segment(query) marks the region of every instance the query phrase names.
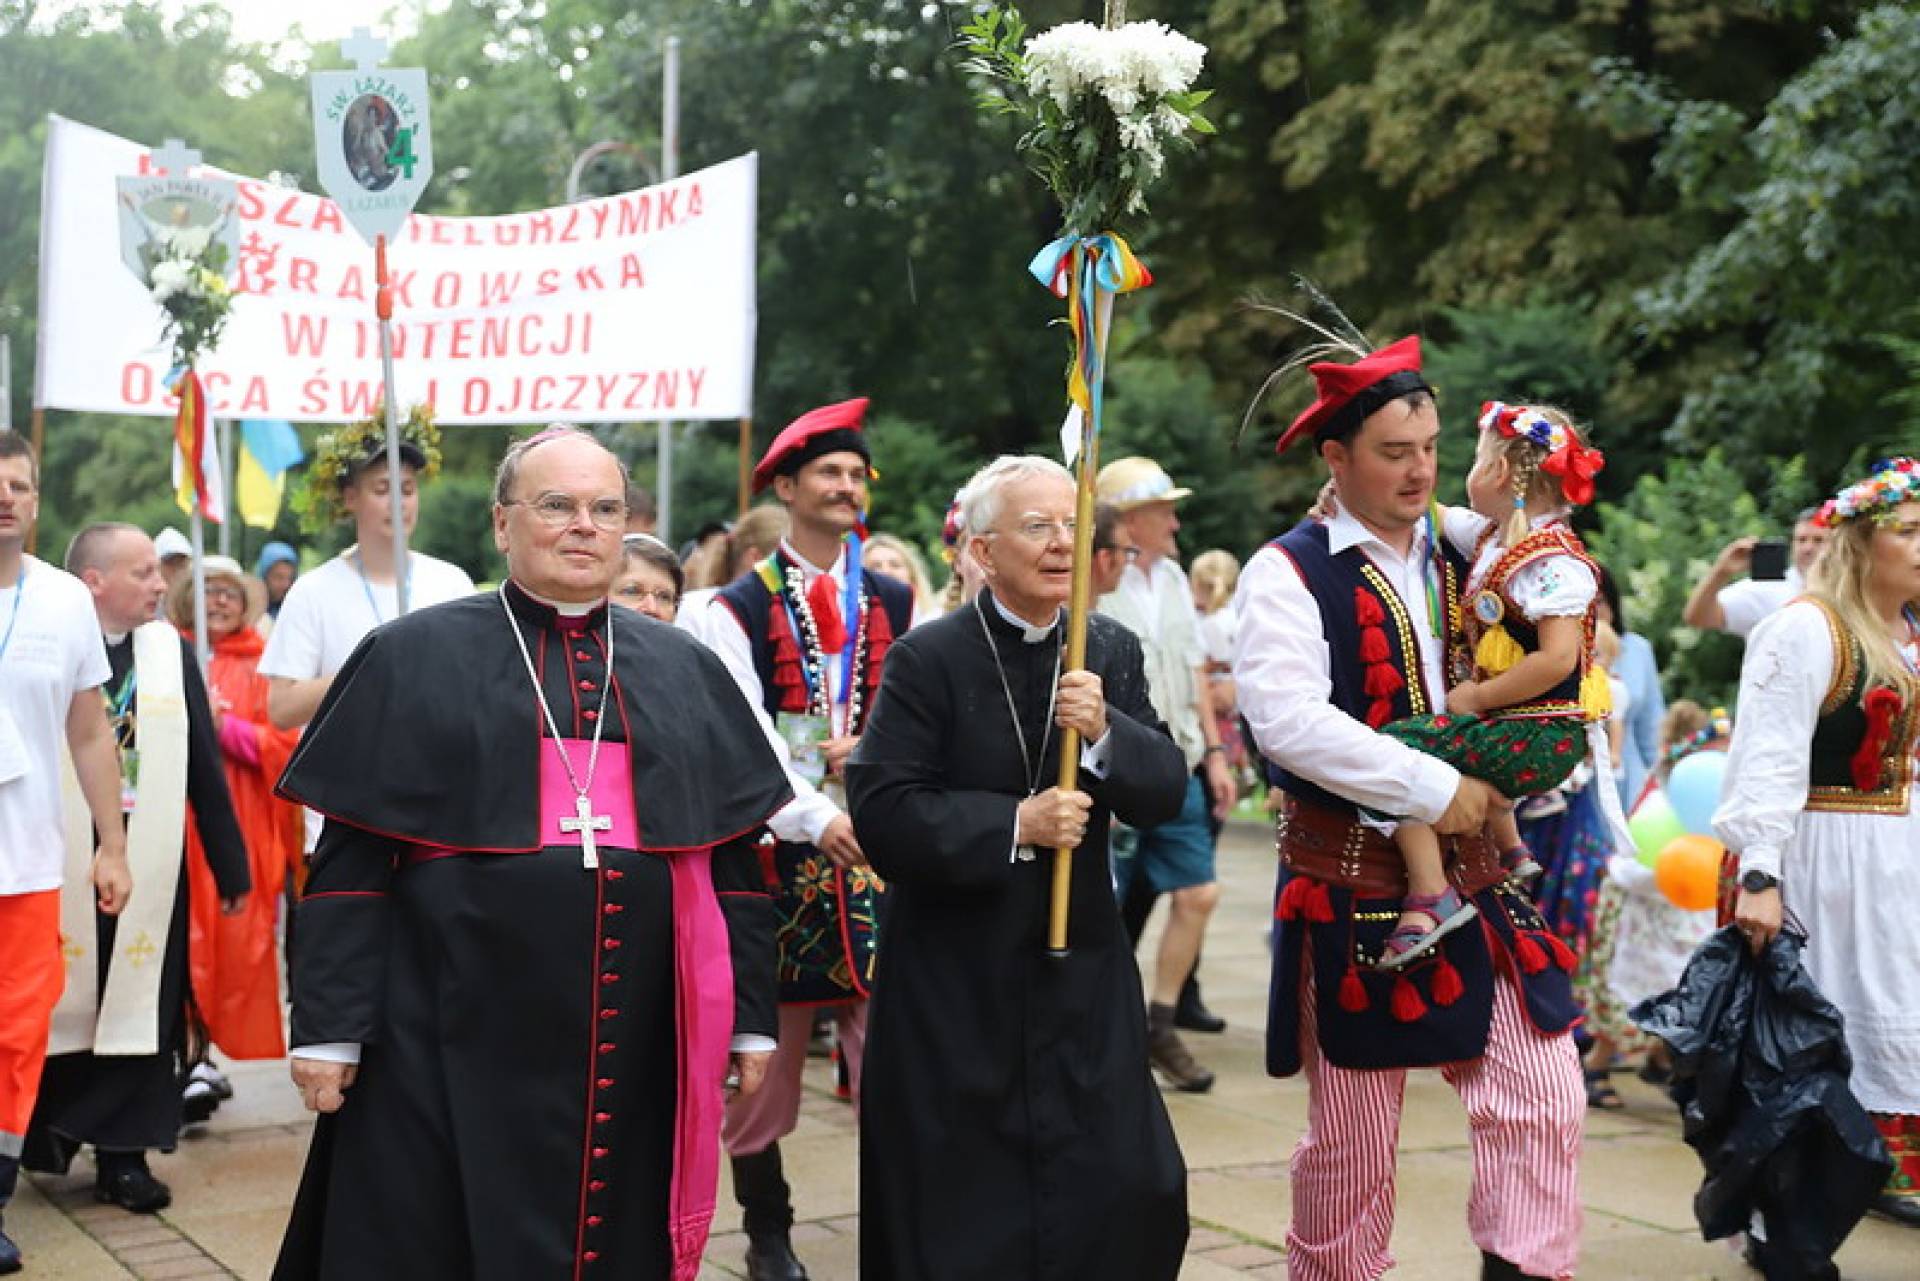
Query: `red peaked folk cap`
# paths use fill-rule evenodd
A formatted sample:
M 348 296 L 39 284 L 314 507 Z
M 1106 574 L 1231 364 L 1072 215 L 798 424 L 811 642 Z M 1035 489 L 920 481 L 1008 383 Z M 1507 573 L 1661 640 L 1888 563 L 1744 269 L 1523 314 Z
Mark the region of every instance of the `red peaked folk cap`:
M 792 474 L 808 462 L 829 453 L 851 451 L 871 463 L 870 447 L 862 432 L 864 416 L 870 402 L 868 398 L 856 398 L 811 410 L 793 421 L 777 435 L 753 472 L 753 488 L 756 493 L 768 487 L 776 476 Z
M 1350 364 L 1318 362 L 1308 366 L 1317 391 L 1316 401 L 1293 422 L 1279 441 L 1275 452 L 1283 452 L 1300 437 L 1310 435 L 1319 441 L 1341 434 L 1392 400 L 1416 390 L 1431 390 L 1421 374 L 1421 346 L 1418 336 L 1408 336 Z

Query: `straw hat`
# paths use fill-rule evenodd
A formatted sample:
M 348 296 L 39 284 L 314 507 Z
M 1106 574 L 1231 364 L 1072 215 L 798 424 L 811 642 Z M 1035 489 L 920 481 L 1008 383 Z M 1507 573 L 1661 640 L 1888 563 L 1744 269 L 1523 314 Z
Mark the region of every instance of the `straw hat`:
M 232 558 L 218 555 L 204 557 L 204 574 L 208 584 L 223 580 L 238 586 L 245 595 L 245 611 L 242 627 L 251 627 L 259 621 L 266 609 L 266 589 L 260 579 L 246 573 L 240 564 Z M 176 627 L 189 632 L 193 629 L 193 575 L 183 576 L 168 592 L 165 605 L 165 615 Z
M 1152 459 L 1140 456 L 1132 456 L 1113 461 L 1102 467 L 1096 479 L 1096 492 L 1099 499 L 1125 513 L 1150 503 L 1163 501 L 1176 502 L 1190 496 L 1194 491 L 1183 487 L 1176 487 L 1164 469 Z

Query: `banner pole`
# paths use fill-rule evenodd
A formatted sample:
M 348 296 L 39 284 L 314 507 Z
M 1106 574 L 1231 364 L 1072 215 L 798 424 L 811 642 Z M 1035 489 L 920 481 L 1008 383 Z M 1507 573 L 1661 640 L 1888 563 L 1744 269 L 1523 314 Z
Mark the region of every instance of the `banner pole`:
M 739 419 L 737 516 L 744 516 L 749 509 L 751 496 L 751 474 L 752 420 L 748 416 Z
M 661 161 L 661 179 L 668 183 L 679 176 L 679 84 L 680 38 L 669 35 L 664 44 Z M 673 422 L 661 421 L 658 427 L 656 480 L 658 521 L 657 530 L 661 540 L 671 546 Z
M 32 451 L 43 482 L 45 475 L 45 413 L 37 399 L 30 413 L 30 438 Z M 26 547 L 28 554 L 35 554 L 37 550 L 37 538 L 41 522 L 37 521 L 28 532 Z
M 375 237 L 376 273 L 376 313 L 378 317 L 384 391 L 386 454 L 392 527 L 397 616 L 404 616 L 409 610 L 410 569 L 408 555 L 408 537 L 405 523 L 401 447 L 394 369 L 391 327 L 392 295 L 389 283 L 385 235 Z
M 196 657 L 204 679 L 210 664 L 210 645 L 207 632 L 204 527 L 199 498 L 196 492 L 190 521 L 192 560 L 194 645 Z
M 222 470 L 222 493 L 228 507 L 227 519 L 221 521 L 218 538 L 219 552 L 222 556 L 232 558 L 233 492 L 234 468 L 232 464 L 232 421 L 225 417 L 214 419 L 219 466 Z

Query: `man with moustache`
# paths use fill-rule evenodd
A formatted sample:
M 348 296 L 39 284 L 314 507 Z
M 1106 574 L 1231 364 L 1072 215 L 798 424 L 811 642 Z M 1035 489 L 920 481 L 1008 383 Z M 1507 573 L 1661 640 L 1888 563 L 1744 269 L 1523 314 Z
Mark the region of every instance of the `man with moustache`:
M 856 1105 L 859 1098 L 867 998 L 870 994 L 883 886 L 868 865 L 845 808 L 842 772 L 879 690 L 886 653 L 912 623 L 913 593 L 904 583 L 863 571 L 860 554 L 871 460 L 862 425 L 869 401 L 856 399 L 812 410 L 777 435 L 754 472 L 755 490 L 771 489 L 788 511 L 788 531 L 775 553 L 722 590 L 710 606 L 704 638 L 720 656 L 758 717 L 797 799 L 772 819 L 771 880 L 779 922 L 780 1035 L 766 1089 L 756 1098 L 735 1100 L 728 1108 L 725 1137 L 749 1243 L 749 1281 L 805 1281 L 807 1274 L 791 1248 L 792 1203 L 778 1144 L 796 1125 L 811 1020 L 819 1006 L 835 1011 L 837 1044 Z
M 156 1213 L 171 1203 L 170 1189 L 150 1172 L 148 1151 L 173 1152 L 180 1131 L 189 1003 L 187 821 L 190 812 L 225 912 L 239 912 L 251 885 L 248 858 L 225 778 L 210 701 L 191 645 L 168 623 L 153 616 L 166 587 L 153 540 L 133 525 L 102 523 L 83 527 L 69 545 L 65 565 L 91 592 L 110 665 L 105 701 L 119 755 L 120 793 L 130 869 L 142 892 L 119 914 L 97 911 L 86 871 L 94 839 L 79 818 L 85 809 L 77 778 L 65 781 L 68 821 L 61 919 L 68 967 L 64 993 L 53 1017 L 47 1067 L 23 1159 L 29 1169 L 64 1174 L 81 1145 L 94 1145 L 97 1199 L 136 1213 Z
M 336 676 L 279 789 L 326 816 L 304 899 L 292 983 L 292 1074 L 319 1123 L 274 1276 L 342 1281 L 559 1281 L 602 1276 L 630 1281 L 683 1281 L 697 1271 L 714 1210 L 724 1083 L 730 1060 L 743 1094 L 758 1088 L 775 1028 L 772 916 L 756 849 L 763 822 L 790 798 L 770 749 L 719 662 L 683 632 L 607 602 L 623 562 L 625 468 L 587 432 L 556 426 L 511 446 L 495 478 L 494 532 L 509 569 L 500 590 L 417 611 L 369 634 Z
M 1234 669 L 1241 711 L 1284 792 L 1266 1066 L 1275 1077 L 1307 1072 L 1310 1120 L 1292 1156 L 1288 1272 L 1293 1281 L 1372 1281 L 1393 1266 L 1394 1159 L 1407 1068 L 1436 1067 L 1461 1096 L 1468 1115 L 1475 1169 L 1468 1221 L 1488 1281 L 1573 1277 L 1579 1246 L 1578 1162 L 1586 1100 L 1570 1028 L 1577 1014 L 1568 972 L 1551 961 L 1544 921 L 1504 871 L 1483 826 L 1490 806 L 1507 803 L 1485 784 L 1374 731 L 1387 722 L 1444 706 L 1448 686 L 1466 667 L 1460 597 L 1467 566 L 1432 526 L 1439 416 L 1420 368 L 1419 340 L 1411 337 L 1350 363 L 1313 363 L 1318 398 L 1281 437 L 1279 449 L 1310 438 L 1332 476 L 1332 514 L 1313 516 L 1251 557 L 1240 583 Z M 1405 865 L 1390 839 L 1361 822 L 1360 808 L 1427 821 L 1444 835 L 1449 881 L 1478 905 L 1485 928 L 1454 931 L 1427 961 L 1394 975 L 1373 969 L 1405 891 Z

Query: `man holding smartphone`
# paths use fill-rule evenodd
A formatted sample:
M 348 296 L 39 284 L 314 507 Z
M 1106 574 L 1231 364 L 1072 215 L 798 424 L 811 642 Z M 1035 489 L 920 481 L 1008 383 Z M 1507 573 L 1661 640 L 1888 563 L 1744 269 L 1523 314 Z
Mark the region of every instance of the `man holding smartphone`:
M 1721 631 L 1745 639 L 1760 622 L 1805 591 L 1805 579 L 1825 543 L 1828 532 L 1813 522 L 1818 509 L 1808 508 L 1797 515 L 1791 542 L 1747 537 L 1734 540 L 1723 549 L 1707 576 L 1694 588 L 1683 613 L 1683 622 L 1696 629 Z

